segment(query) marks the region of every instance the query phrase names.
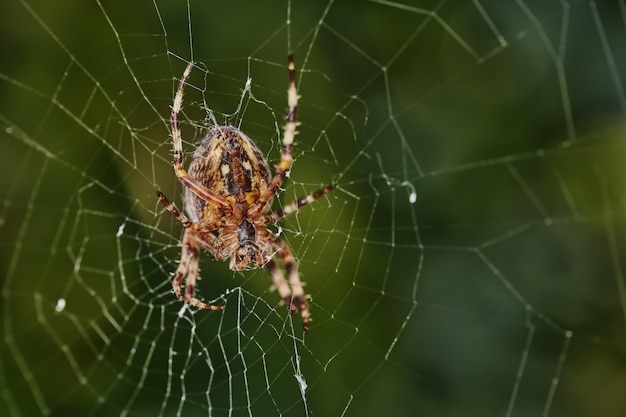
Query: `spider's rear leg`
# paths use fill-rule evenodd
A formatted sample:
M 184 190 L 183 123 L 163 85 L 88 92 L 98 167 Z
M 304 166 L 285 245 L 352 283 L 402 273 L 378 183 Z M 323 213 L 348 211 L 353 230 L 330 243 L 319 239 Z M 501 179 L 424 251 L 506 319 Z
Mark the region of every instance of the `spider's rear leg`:
M 182 108 L 184 87 L 193 67 L 193 62 L 190 62 L 186 68 L 180 81 L 171 112 L 171 127 L 174 151 L 173 166 L 178 180 L 200 198 L 213 205 L 225 209 L 229 208 L 223 197 L 206 187 L 196 179 L 190 176 L 183 166 L 182 134 L 180 128 L 179 112 Z
M 201 301 L 194 297 L 196 281 L 199 279 L 199 246 L 196 240 L 192 229 L 186 228 L 182 243 L 183 248 L 180 262 L 175 274 L 172 284 L 176 296 L 181 300 L 186 302 L 195 307 L 212 310 L 223 310 L 222 306 L 209 305 Z M 181 287 L 186 274 L 184 296 L 181 291 Z
M 293 158 L 292 151 L 292 147 L 299 123 L 296 118 L 299 95 L 297 94 L 296 83 L 295 66 L 293 56 L 289 54 L 288 61 L 289 82 L 288 95 L 288 112 L 286 122 L 284 126 L 283 143 L 281 154 L 281 159 L 276 168 L 275 174 L 268 185 L 264 194 L 258 199 L 256 204 L 247 212 L 251 215 L 254 215 L 265 212 L 267 207 L 283 182 L 292 165 Z

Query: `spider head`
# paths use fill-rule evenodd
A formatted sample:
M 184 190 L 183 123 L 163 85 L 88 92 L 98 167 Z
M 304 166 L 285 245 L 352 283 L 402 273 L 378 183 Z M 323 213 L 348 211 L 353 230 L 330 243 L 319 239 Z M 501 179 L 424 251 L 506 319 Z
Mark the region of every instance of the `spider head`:
M 236 249 L 231 259 L 230 268 L 233 270 L 241 270 L 263 266 L 264 264 L 263 258 L 260 250 L 256 244 L 256 229 L 248 220 L 244 219 L 237 228 L 236 232 L 239 245 Z

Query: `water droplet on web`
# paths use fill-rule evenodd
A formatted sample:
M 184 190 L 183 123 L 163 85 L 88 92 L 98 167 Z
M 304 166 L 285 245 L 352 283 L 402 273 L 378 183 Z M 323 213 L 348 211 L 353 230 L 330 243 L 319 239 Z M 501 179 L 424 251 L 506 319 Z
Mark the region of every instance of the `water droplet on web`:
M 58 312 L 59 312 L 63 311 L 66 305 L 66 302 L 64 298 L 59 298 L 55 307 L 55 311 Z

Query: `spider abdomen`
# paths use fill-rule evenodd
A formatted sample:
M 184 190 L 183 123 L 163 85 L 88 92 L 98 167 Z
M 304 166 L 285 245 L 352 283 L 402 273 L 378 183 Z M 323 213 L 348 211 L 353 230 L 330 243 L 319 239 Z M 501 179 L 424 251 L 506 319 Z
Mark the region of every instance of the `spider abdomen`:
M 219 126 L 211 129 L 201 142 L 195 152 L 189 168 L 189 175 L 203 185 L 220 196 L 233 200 L 236 205 L 247 207 L 266 192 L 270 178 L 270 169 L 262 153 L 250 138 L 238 129 L 232 126 Z M 188 188 L 185 196 L 187 213 L 195 220 L 211 221 L 221 218 L 223 214 L 221 209 L 200 198 Z

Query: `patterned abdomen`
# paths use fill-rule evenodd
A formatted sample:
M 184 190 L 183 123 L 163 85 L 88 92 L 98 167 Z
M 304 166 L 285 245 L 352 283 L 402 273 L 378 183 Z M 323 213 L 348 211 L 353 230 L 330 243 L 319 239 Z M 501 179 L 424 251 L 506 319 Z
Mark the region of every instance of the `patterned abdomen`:
M 233 126 L 218 126 L 210 130 L 197 148 L 189 168 L 189 175 L 197 180 L 208 189 L 225 198 L 233 204 L 248 206 L 265 193 L 270 179 L 270 169 L 264 157 L 253 141 L 242 132 Z M 202 218 L 205 222 L 219 219 L 223 215 L 222 210 L 197 197 L 187 188 L 185 197 L 186 209 L 190 217 L 195 221 Z

